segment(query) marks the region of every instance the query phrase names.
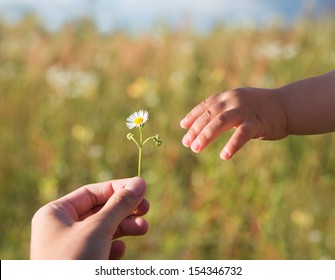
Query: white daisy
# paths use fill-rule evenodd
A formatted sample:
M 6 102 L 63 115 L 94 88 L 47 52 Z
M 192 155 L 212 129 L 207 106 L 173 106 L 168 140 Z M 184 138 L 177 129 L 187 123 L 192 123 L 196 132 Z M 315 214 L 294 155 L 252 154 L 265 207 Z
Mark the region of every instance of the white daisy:
M 149 114 L 147 111 L 141 110 L 139 112 L 135 112 L 128 117 L 126 121 L 126 124 L 129 129 L 133 129 L 134 127 L 138 127 L 142 126 L 147 122 L 149 118 Z

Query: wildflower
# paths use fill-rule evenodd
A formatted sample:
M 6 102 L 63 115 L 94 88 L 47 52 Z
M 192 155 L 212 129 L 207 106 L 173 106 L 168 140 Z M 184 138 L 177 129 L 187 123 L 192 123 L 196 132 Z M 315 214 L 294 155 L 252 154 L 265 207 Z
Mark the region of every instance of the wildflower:
M 65 98 L 75 98 L 83 96 L 88 96 L 94 93 L 97 89 L 99 84 L 99 80 L 97 75 L 93 72 L 89 72 L 81 71 L 69 68 L 65 68 L 54 65 L 47 70 L 46 75 L 46 79 L 49 85 L 54 88 L 56 92 L 60 97 Z
M 148 121 L 149 115 L 147 111 L 142 110 L 138 112 L 135 112 L 128 117 L 126 121 L 126 124 L 129 129 L 133 129 L 134 127 L 138 127 L 142 126 L 142 128 L 147 121 Z
M 135 112 L 129 116 L 126 120 L 126 125 L 129 129 L 133 129 L 134 127 L 138 127 L 139 129 L 139 141 L 135 140 L 135 136 L 132 132 L 127 134 L 127 139 L 130 140 L 134 141 L 139 151 L 138 164 L 138 176 L 142 175 L 141 174 L 142 149 L 142 148 L 148 141 L 152 140 L 155 142 L 156 146 L 158 146 L 162 145 L 162 141 L 159 136 L 159 134 L 147 138 L 147 139 L 143 140 L 143 134 L 142 130 L 144 125 L 148 120 L 149 119 L 149 115 L 147 111 L 141 110 L 137 112 Z

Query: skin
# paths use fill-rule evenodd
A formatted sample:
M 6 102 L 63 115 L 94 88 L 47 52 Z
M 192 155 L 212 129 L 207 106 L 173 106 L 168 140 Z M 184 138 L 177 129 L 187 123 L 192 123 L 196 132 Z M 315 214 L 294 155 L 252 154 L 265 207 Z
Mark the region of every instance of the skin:
M 32 226 L 30 258 L 33 259 L 120 259 L 123 255 L 125 251 L 125 244 L 120 240 L 114 240 L 123 236 L 132 235 L 142 235 L 146 233 L 148 229 L 148 224 L 141 216 L 147 213 L 149 209 L 149 203 L 144 198 L 146 186 L 145 181 L 139 177 L 123 179 L 88 185 L 82 187 L 68 194 L 61 198 L 47 204 L 38 210 L 35 214 L 32 220 Z
M 180 123 L 181 127 L 188 130 L 182 140 L 183 145 L 196 153 L 200 152 L 222 133 L 234 127 L 235 131 L 226 144 L 220 154 L 221 159 L 228 160 L 251 139 L 272 140 L 278 140 L 291 135 L 304 135 L 325 133 L 335 131 L 335 70 L 323 75 L 301 80 L 276 89 L 248 88 L 239 88 L 211 96 L 191 110 Z

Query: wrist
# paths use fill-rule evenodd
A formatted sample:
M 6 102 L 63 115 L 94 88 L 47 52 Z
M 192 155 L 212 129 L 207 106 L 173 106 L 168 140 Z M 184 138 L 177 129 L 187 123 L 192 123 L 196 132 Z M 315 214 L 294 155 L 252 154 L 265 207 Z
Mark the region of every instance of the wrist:
M 287 106 L 288 102 L 287 93 L 280 87 L 281 88 L 276 88 L 271 90 L 271 93 L 273 97 L 274 102 L 276 103 L 281 113 L 282 118 L 278 118 L 280 119 L 279 127 L 283 128 L 284 131 L 286 136 L 291 134 L 291 132 L 289 126 L 289 121 L 287 109 L 289 107 Z

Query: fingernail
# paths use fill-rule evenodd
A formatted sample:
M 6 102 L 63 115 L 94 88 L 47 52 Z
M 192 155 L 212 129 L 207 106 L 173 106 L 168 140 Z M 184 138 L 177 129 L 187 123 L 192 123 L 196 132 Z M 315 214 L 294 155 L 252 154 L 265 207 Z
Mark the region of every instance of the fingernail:
M 142 195 L 145 189 L 145 187 L 143 183 L 135 182 L 130 182 L 123 188 L 125 189 L 132 192 L 138 197 Z
M 221 159 L 226 160 L 228 160 L 230 157 L 230 155 L 228 151 L 226 150 L 228 149 L 223 149 L 223 150 L 220 155 Z
M 194 152 L 198 152 L 200 145 L 198 141 L 194 141 L 191 146 L 192 151 Z
M 185 135 L 182 140 L 182 142 L 185 147 L 189 147 L 190 145 L 190 139 L 188 135 Z

